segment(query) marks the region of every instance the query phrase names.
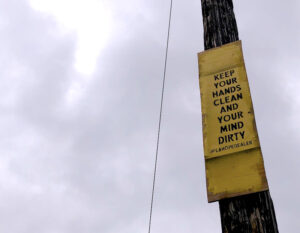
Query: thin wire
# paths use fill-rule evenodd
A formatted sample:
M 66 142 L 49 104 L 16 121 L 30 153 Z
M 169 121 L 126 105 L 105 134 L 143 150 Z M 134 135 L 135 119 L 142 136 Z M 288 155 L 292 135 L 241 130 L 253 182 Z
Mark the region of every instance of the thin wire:
M 151 226 L 152 220 L 153 206 L 155 189 L 156 177 L 157 170 L 158 154 L 159 150 L 160 134 L 162 118 L 163 105 L 164 97 L 165 84 L 168 56 L 169 47 L 170 33 L 171 23 L 173 4 L 173 0 L 171 0 L 170 4 L 169 19 L 168 27 L 167 40 L 165 53 L 164 70 L 163 75 L 163 79 L 161 95 L 160 111 L 158 129 L 157 140 L 156 149 L 155 162 L 153 178 L 152 192 L 151 201 L 150 213 L 149 220 L 149 226 L 148 233 L 151 233 Z

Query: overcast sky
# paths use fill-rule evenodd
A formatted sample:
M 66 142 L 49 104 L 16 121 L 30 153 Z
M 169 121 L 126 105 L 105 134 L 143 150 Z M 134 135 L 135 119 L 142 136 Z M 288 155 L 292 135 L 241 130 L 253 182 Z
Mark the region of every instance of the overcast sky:
M 169 1 L 151 0 L 0 0 L 0 110 L 0 232 L 8 233 L 147 233 L 157 129 L 165 43 L 166 39 Z M 240 37 L 243 42 L 245 59 L 269 184 L 274 202 L 280 232 L 297 232 L 300 227 L 299 199 L 300 153 L 300 71 L 300 4 L 299 0 L 253 0 L 249 1 L 234 1 Z M 203 31 L 200 0 L 183 1 L 174 0 L 174 5 L 159 158 L 157 183 L 153 214 L 153 233 L 216 233 L 221 231 L 218 203 L 208 204 L 206 194 L 197 57 L 197 53 L 203 50 Z

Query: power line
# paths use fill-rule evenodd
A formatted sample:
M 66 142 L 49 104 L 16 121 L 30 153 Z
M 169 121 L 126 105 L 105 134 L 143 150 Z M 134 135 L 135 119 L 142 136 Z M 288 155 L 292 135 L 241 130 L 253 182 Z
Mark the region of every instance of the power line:
M 148 233 L 151 233 L 152 215 L 153 211 L 153 207 L 155 188 L 156 179 L 157 167 L 158 157 L 159 147 L 160 135 L 162 116 L 163 107 L 164 95 L 165 85 L 166 75 L 168 56 L 169 47 L 170 33 L 171 23 L 173 4 L 173 0 L 171 0 L 170 3 L 169 17 L 168 28 L 167 38 L 165 54 L 164 66 L 163 79 L 162 87 L 161 96 L 160 110 L 158 127 L 157 140 L 156 148 L 155 161 L 153 177 L 152 193 L 151 198 L 151 202 L 149 220 L 149 224 Z

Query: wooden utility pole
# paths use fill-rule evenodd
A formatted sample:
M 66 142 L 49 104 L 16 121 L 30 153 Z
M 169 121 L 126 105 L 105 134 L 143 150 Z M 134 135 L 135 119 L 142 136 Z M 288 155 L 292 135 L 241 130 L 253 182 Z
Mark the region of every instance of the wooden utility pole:
M 274 207 L 269 191 L 262 192 L 226 199 L 219 201 L 222 229 L 222 233 L 277 233 L 278 231 Z M 203 17 L 204 31 L 204 38 L 205 50 L 217 47 L 239 40 L 237 25 L 234 13 L 232 0 L 201 0 Z

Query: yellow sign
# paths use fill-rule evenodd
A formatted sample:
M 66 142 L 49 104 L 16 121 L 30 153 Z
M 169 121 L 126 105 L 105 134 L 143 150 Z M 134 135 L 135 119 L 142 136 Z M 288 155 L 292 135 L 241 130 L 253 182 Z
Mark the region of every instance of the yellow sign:
M 200 83 L 202 102 L 203 125 L 207 126 L 203 128 L 205 137 L 204 139 L 205 157 L 209 159 L 210 158 L 216 157 L 257 147 L 259 147 L 259 142 L 255 125 L 252 105 L 246 73 L 244 67 L 242 66 L 229 69 L 206 76 L 200 77 Z
M 256 126 L 249 86 L 242 53 L 241 40 L 233 43 L 199 53 L 199 70 L 202 110 L 204 155 L 206 160 L 207 185 L 209 201 L 215 201 L 223 198 L 241 195 L 266 190 L 268 189 Z

